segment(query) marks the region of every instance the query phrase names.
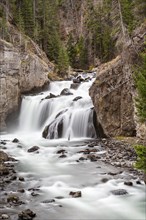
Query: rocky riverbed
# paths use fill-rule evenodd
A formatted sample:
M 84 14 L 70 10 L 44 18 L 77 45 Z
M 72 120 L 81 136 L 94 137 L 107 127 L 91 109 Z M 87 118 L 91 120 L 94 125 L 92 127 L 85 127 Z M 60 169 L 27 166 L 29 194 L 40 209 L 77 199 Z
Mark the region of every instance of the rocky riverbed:
M 138 185 L 143 184 L 143 176 L 142 172 L 136 170 L 133 165 L 136 160 L 136 155 L 134 150 L 130 144 L 118 140 L 108 139 L 99 139 L 94 141 L 87 141 L 85 147 L 76 152 L 75 162 L 77 162 L 77 164 L 90 162 L 97 163 L 99 169 L 103 170 L 103 163 L 105 167 L 113 166 L 113 168 L 102 173 L 104 177 L 100 180 L 103 184 L 107 182 L 112 179 L 122 178 L 124 185 L 131 187 L 135 184 Z M 29 220 L 34 219 L 38 214 L 30 210 L 27 199 L 27 192 L 29 192 L 32 198 L 37 199 L 40 193 L 39 187 L 33 188 L 28 188 L 28 186 L 25 182 L 25 177 L 19 175 L 17 164 L 19 162 L 14 158 L 7 154 L 7 145 L 9 141 L 4 140 L 0 142 L 0 172 L 1 176 L 0 181 L 0 219 L 21 220 Z M 56 151 L 56 154 L 60 160 L 68 157 L 68 148 L 63 147 Z M 40 146 L 33 146 L 27 150 L 28 154 L 34 154 L 39 153 Z M 114 195 L 123 195 L 129 193 L 124 189 L 119 189 L 117 190 L 113 190 L 110 192 Z M 82 191 L 71 191 L 67 194 L 74 198 L 82 197 Z M 42 201 L 42 203 L 47 204 L 56 204 L 56 199 L 62 199 L 63 197 L 59 196 L 52 199 Z M 24 148 L 16 137 L 12 142 L 19 148 Z M 124 172 L 128 172 L 126 179 L 123 174 Z M 60 209 L 63 205 L 59 205 Z

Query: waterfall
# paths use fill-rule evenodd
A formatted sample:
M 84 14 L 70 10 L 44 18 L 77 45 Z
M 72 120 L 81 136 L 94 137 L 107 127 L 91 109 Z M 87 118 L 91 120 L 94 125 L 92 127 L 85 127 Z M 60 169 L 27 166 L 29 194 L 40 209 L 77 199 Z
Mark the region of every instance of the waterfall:
M 90 79 L 90 81 L 81 83 L 79 87 L 76 90 L 71 88 L 72 81 L 51 82 L 48 91 L 34 96 L 23 96 L 19 120 L 19 131 L 44 131 L 45 128 L 45 133 L 44 137 L 50 139 L 64 138 L 68 139 L 73 138 L 86 137 L 95 138 L 96 134 L 93 123 L 93 108 L 92 110 L 93 105 L 90 97 L 88 91 L 94 79 Z M 63 88 L 69 90 L 70 94 L 68 95 L 60 95 Z M 53 95 L 50 98 L 50 92 Z

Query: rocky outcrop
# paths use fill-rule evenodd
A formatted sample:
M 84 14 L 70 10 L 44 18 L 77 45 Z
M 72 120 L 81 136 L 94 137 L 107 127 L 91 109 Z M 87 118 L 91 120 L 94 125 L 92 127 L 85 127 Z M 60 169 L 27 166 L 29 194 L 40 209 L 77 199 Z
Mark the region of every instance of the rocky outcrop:
M 10 36 L 12 37 L 11 42 L 7 42 L 1 39 L 0 40 L 0 86 L 1 86 L 0 93 L 0 130 L 6 129 L 6 119 L 8 115 L 17 110 L 20 102 L 21 93 L 27 92 L 31 90 L 43 87 L 48 82 L 48 74 L 53 71 L 53 65 L 49 61 L 45 55 L 35 43 L 31 39 L 20 36 L 20 33 L 16 30 L 15 30 L 13 26 L 9 25 L 9 30 L 12 35 Z M 21 42 L 19 41 L 21 37 Z
M 137 61 L 137 55 L 144 47 L 144 37 L 146 34 L 146 23 L 136 30 L 131 39 L 125 40 L 125 45 L 124 45 L 122 53 L 110 62 L 100 65 L 97 70 L 97 76 L 95 81 L 90 89 L 90 95 L 93 101 L 97 117 L 97 121 L 101 124 L 106 135 L 111 136 L 133 136 L 138 134 L 139 123 L 136 116 L 135 103 L 135 98 L 136 92 L 133 80 L 133 66 Z M 143 132 L 144 134 L 146 130 L 144 128 Z
M 98 75 L 90 90 L 90 94 L 92 98 L 97 116 L 98 121 L 99 121 L 103 128 L 105 133 L 110 136 L 127 135 L 131 136 L 135 134 L 134 110 L 132 90 L 131 75 L 131 71 L 128 65 L 123 64 L 121 56 L 119 56 L 108 63 L 101 66 L 99 70 Z

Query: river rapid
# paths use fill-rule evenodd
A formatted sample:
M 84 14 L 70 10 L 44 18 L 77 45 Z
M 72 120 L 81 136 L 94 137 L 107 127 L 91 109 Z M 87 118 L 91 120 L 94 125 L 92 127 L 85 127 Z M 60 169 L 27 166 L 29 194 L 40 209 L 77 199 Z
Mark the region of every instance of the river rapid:
M 95 161 L 80 159 L 83 157 L 85 149 L 89 149 L 90 142 L 94 141 L 98 135 L 95 131 L 93 123 L 93 105 L 88 92 L 89 89 L 94 80 L 94 75 L 89 74 L 81 77 L 88 79 L 81 83 L 77 89 L 70 89 L 72 81 L 51 82 L 47 91 L 35 95 L 23 96 L 19 120 L 19 124 L 17 129 L 11 133 L 5 133 L 1 134 L 1 141 L 6 140 L 5 149 L 4 151 L 19 161 L 15 162 L 15 169 L 20 177 L 24 177 L 24 181 L 17 184 L 17 188 L 21 188 L 25 189 L 25 193 L 19 193 L 19 196 L 24 203 L 19 206 L 5 206 L 1 211 L 5 210 L 5 213 L 9 213 L 12 219 L 17 219 L 16 217 L 20 211 L 29 208 L 36 213 L 35 220 L 90 220 L 94 219 L 99 220 L 146 220 L 145 205 L 145 186 L 142 180 L 140 185 L 136 183 L 137 178 L 131 180 L 128 172 L 122 172 L 117 176 L 110 176 L 109 172 L 119 172 L 120 169 L 99 160 Z M 96 156 L 105 153 L 100 145 L 98 144 L 94 146 Z M 16 187 L 14 182 L 7 186 L 7 193 L 15 193 Z M 116 195 L 112 192 L 119 189 L 124 189 L 127 193 L 123 195 Z M 64 88 L 69 88 L 70 95 L 59 95 Z M 81 191 L 81 196 L 75 198 L 69 193 Z M 34 146 L 39 146 L 38 150 L 31 153 L 27 150 Z M 47 138 L 42 138 L 42 132 L 47 125 Z M 133 182 L 133 186 L 128 186 L 124 184 L 124 180 L 129 180 Z M 59 97 L 46 98 L 50 93 Z M 20 141 L 17 143 L 12 142 L 15 137 Z M 76 100 L 73 99 L 80 96 L 80 98 Z M 61 124 L 61 132 L 59 130 Z

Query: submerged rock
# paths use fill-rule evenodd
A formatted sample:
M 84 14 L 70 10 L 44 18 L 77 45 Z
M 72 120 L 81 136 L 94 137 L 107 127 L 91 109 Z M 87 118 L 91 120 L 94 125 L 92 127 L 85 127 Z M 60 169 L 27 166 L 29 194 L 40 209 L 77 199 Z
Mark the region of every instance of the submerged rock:
M 54 203 L 55 201 L 55 199 L 48 199 L 50 200 L 45 200 L 41 202 L 44 203 L 46 204 L 49 203 Z
M 30 152 L 34 152 L 40 149 L 38 146 L 34 146 L 30 148 L 30 150 L 29 148 L 27 152 L 32 153 Z
M 124 182 L 124 185 L 131 186 L 133 186 L 133 184 L 130 180 L 129 182 Z
M 73 95 L 73 94 L 68 88 L 64 88 L 61 92 L 60 95 Z
M 57 98 L 59 96 L 57 96 L 52 93 L 49 94 L 49 95 L 42 99 L 41 100 L 49 99 L 53 98 Z
M 76 78 L 74 78 L 73 81 L 74 84 L 80 83 L 80 80 Z
M 20 176 L 19 179 L 19 181 L 23 181 L 21 182 L 25 181 L 24 177 Z
M 47 138 L 49 125 L 47 126 L 46 126 L 42 133 L 42 136 L 43 138 Z
M 72 191 L 68 194 L 70 195 L 74 198 L 82 197 L 82 195 L 81 191 L 74 192 Z
M 64 154 L 63 154 L 58 157 L 60 158 L 64 158 L 68 157 Z
M 79 87 L 80 83 L 72 83 L 70 87 L 72 89 L 77 89 Z
M 13 142 L 14 143 L 18 143 L 19 141 L 17 138 L 13 139 L 12 143 Z
M 79 101 L 77 100 L 81 99 L 83 98 L 81 96 L 78 96 L 72 100 L 75 101 Z
M 110 192 L 114 195 L 125 195 L 129 193 L 124 189 L 116 189 L 118 190 L 113 190 Z
M 62 154 L 66 153 L 66 150 L 62 149 L 60 150 L 59 151 L 58 149 L 57 154 L 61 154 L 62 152 Z

